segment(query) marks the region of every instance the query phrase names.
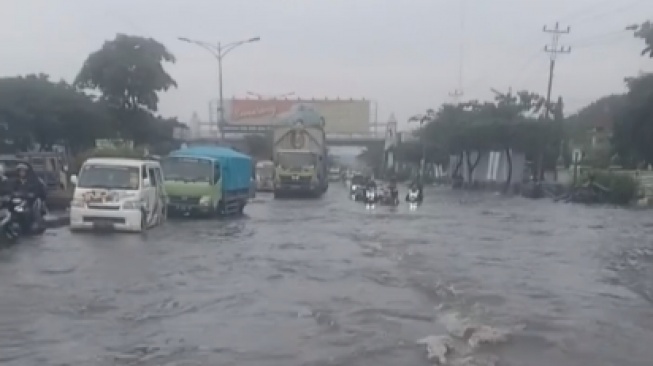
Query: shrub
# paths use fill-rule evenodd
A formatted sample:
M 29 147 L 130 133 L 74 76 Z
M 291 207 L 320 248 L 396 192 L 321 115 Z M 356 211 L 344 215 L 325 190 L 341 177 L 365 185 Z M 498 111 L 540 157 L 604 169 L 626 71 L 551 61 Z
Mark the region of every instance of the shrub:
M 636 198 L 638 191 L 638 182 L 634 177 L 630 175 L 601 170 L 591 171 L 588 177 L 584 177 L 584 184 L 589 180 L 589 176 L 593 176 L 594 182 L 609 189 L 609 191 L 606 198 L 609 203 L 621 205 L 625 205 L 631 203 Z

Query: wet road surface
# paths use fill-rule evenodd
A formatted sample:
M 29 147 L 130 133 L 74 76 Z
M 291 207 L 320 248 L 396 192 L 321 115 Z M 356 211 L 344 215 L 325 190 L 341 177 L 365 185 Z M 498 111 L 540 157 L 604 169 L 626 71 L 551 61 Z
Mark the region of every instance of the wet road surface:
M 427 192 L 427 204 L 412 213 L 406 206 L 370 210 L 347 200 L 345 189 L 335 183 L 322 201 L 276 201 L 263 195 L 245 209 L 249 217 L 227 221 L 174 221 L 145 235 L 78 235 L 63 229 L 50 231 L 46 236 L 0 251 L 0 363 L 7 366 L 48 365 L 348 365 L 428 365 L 427 348 L 436 356 L 446 348 L 448 365 L 592 365 L 649 366 L 653 363 L 653 213 L 578 206 L 437 189 Z

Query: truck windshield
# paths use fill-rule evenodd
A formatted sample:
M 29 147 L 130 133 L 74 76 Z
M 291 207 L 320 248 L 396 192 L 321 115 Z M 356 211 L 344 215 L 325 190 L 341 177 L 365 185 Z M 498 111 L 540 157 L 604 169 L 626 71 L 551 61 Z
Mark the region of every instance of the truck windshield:
M 283 168 L 309 169 L 315 168 L 315 158 L 313 154 L 307 153 L 278 153 L 278 164 Z
M 140 183 L 140 172 L 138 167 L 134 167 L 111 165 L 98 165 L 92 164 L 90 165 L 84 165 L 81 170 L 77 186 L 81 188 L 97 188 L 110 189 L 133 190 L 138 190 Z
M 212 160 L 192 158 L 173 158 L 164 159 L 162 163 L 162 168 L 165 176 L 165 180 L 170 181 L 199 182 L 211 182 L 213 175 L 213 164 Z

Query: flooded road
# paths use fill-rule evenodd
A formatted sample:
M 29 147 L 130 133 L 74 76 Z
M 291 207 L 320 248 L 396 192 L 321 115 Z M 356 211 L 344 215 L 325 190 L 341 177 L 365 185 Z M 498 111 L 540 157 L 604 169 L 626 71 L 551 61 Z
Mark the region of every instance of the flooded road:
M 335 183 L 322 201 L 276 201 L 263 195 L 246 208 L 247 218 L 221 222 L 207 221 L 172 222 L 145 235 L 73 235 L 64 228 L 0 252 L 0 364 L 9 366 L 46 365 L 258 365 L 283 366 L 306 365 L 388 366 L 431 365 L 436 359 L 427 360 L 427 345 L 436 358 L 440 348 L 448 350 L 447 365 L 590 365 L 651 366 L 653 352 L 653 213 L 609 208 L 595 208 L 436 189 L 427 193 L 426 204 L 415 211 L 379 207 L 371 212 L 347 199 L 345 189 Z

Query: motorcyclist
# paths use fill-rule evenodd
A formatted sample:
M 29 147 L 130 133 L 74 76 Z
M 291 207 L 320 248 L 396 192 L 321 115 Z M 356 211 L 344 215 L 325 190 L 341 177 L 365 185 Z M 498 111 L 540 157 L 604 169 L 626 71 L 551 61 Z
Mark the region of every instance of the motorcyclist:
M 375 181 L 372 177 L 368 177 L 368 179 L 365 185 L 365 202 L 369 201 L 368 194 L 368 192 L 373 192 L 376 198 L 377 190 L 377 185 Z M 371 203 L 373 202 L 369 202 L 367 203 Z
M 45 190 L 43 185 L 35 173 L 31 171 L 27 165 L 23 163 L 19 163 L 16 168 L 17 172 L 17 177 L 14 182 L 13 191 L 18 192 L 30 193 L 34 195 L 34 196 L 43 200 L 45 199 Z
M 418 193 L 417 198 L 417 202 L 422 202 L 423 198 L 423 188 L 420 182 L 416 181 L 412 182 L 409 188 L 409 191 L 406 196 L 406 201 L 410 201 L 410 193 L 413 192 L 417 191 Z
M 390 177 L 387 187 L 387 188 L 389 192 L 391 201 L 394 202 L 398 202 L 398 197 L 399 193 L 397 187 L 396 179 L 394 177 Z
M 0 164 L 0 197 L 4 196 L 2 195 L 7 195 L 12 193 L 12 188 L 11 183 L 5 175 L 4 172 L 4 165 Z
M 46 194 L 44 185 L 36 175 L 25 163 L 19 163 L 16 168 L 17 173 L 17 177 L 13 184 L 12 191 L 14 194 L 19 193 L 27 195 L 28 202 L 32 207 L 33 216 L 34 222 L 38 225 L 42 224 L 45 213 L 45 207 L 44 202 Z

